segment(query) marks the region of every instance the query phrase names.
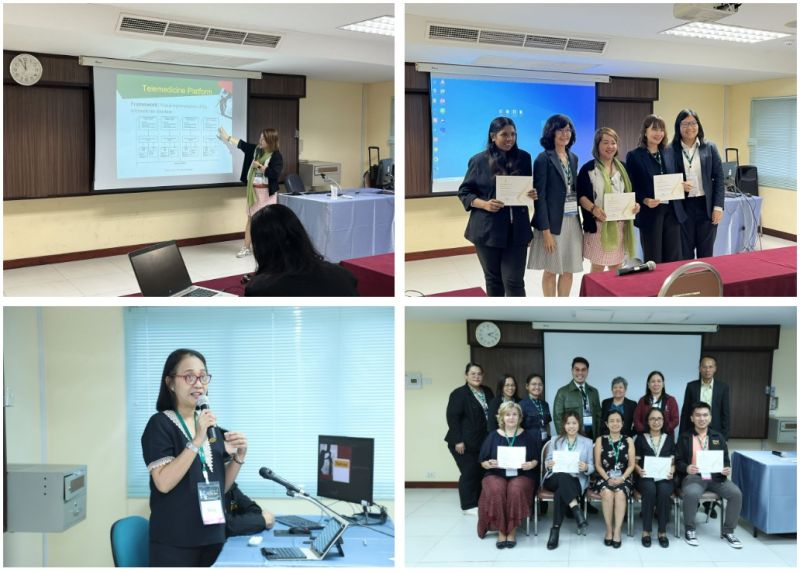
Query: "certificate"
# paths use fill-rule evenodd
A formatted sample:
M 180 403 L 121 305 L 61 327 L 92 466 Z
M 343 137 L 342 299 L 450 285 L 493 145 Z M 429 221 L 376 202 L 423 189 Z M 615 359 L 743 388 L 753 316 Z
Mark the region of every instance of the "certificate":
M 578 451 L 553 451 L 553 459 L 555 463 L 553 470 L 555 472 L 569 473 L 573 474 L 579 472 L 579 467 L 580 455 Z
M 633 211 L 635 204 L 635 193 L 605 193 L 603 197 L 603 209 L 606 215 L 606 219 L 610 221 L 631 220 L 635 218 Z
M 723 470 L 724 466 L 723 451 L 702 450 L 697 452 L 697 466 L 701 474 L 719 473 Z
M 504 469 L 520 469 L 525 460 L 526 447 L 518 447 L 498 446 L 497 451 L 497 457 L 498 467 Z
M 498 175 L 496 178 L 496 199 L 502 202 L 507 206 L 524 206 L 533 207 L 533 200 L 527 196 L 528 191 L 532 189 L 532 177 L 528 176 L 504 176 Z
M 656 175 L 653 177 L 654 191 L 654 198 L 661 201 L 678 200 L 682 200 L 685 198 L 683 186 L 683 176 L 680 172 L 675 174 Z
M 671 457 L 666 457 L 644 456 L 644 466 L 643 468 L 646 474 L 646 478 L 652 478 L 657 481 L 660 480 L 666 480 L 671 466 Z

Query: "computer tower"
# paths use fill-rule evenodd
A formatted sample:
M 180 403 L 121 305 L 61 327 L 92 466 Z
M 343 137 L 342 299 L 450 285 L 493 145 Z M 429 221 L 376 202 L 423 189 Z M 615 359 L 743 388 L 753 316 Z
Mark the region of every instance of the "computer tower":
M 758 178 L 757 167 L 753 165 L 740 165 L 738 168 L 738 187 L 741 192 L 753 196 L 758 196 L 759 192 L 758 187 Z

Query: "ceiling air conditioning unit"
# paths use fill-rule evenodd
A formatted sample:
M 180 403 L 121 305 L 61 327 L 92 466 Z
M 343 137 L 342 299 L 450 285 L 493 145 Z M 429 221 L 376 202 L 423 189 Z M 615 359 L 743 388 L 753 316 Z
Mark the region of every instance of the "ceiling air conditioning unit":
M 673 8 L 673 14 L 675 18 L 683 20 L 702 22 L 715 22 L 737 13 L 741 3 L 728 3 L 724 4 L 675 4 Z

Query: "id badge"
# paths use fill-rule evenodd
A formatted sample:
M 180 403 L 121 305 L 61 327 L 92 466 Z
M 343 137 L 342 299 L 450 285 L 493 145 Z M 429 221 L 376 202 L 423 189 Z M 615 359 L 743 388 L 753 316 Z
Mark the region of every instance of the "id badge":
M 221 524 L 225 522 L 220 486 L 218 482 L 210 482 L 208 483 L 198 483 L 198 496 L 203 523 L 206 525 Z
M 508 477 L 514 477 L 518 476 L 518 470 L 516 469 L 506 469 L 505 472 L 505 476 Z
M 565 202 L 564 215 L 577 215 L 577 200 L 574 195 L 570 195 L 572 197 Z
M 699 188 L 699 184 L 698 179 L 696 175 L 687 176 L 687 182 L 691 183 L 692 187 L 688 194 L 689 198 L 698 196 Z
M 584 416 L 583 419 L 583 424 L 585 429 L 589 429 L 592 427 L 593 423 L 593 417 L 591 416 Z
M 711 480 L 712 477 L 710 473 L 700 473 L 702 481 L 703 480 Z
M 541 440 L 543 444 L 548 438 L 548 434 L 547 431 L 541 431 Z
M 609 471 L 608 474 L 610 478 L 619 478 L 622 476 L 622 472 L 619 470 L 616 469 Z

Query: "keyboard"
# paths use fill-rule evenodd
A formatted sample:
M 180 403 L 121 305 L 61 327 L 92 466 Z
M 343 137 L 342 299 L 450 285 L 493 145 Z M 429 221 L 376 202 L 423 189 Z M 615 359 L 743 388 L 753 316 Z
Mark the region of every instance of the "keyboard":
M 288 560 L 307 559 L 306 555 L 298 548 L 294 547 L 276 547 L 274 548 L 262 548 L 261 553 L 269 560 Z
M 308 528 L 312 530 L 320 530 L 324 528 L 320 523 L 306 519 L 302 517 L 291 515 L 286 515 L 282 516 L 277 516 L 274 520 L 288 527 L 297 527 Z
M 180 297 L 211 297 L 215 296 L 219 293 L 216 291 L 203 288 L 197 288 L 185 294 Z

